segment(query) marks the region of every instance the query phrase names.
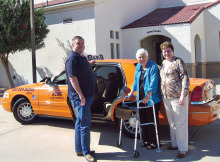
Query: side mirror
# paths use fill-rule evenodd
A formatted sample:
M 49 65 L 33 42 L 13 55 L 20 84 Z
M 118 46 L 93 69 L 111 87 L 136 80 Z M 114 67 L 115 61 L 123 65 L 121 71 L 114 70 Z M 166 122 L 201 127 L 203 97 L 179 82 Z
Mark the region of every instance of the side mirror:
M 49 77 L 45 79 L 45 83 L 49 85 L 51 84 L 51 78 Z

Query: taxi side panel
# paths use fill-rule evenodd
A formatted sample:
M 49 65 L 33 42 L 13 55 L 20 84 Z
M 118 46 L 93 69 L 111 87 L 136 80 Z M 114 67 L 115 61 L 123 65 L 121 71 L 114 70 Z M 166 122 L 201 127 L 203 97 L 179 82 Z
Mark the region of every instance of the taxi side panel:
M 54 116 L 67 117 L 71 118 L 71 115 L 69 107 L 67 103 L 67 93 L 68 86 L 66 85 L 43 85 L 39 90 L 39 106 L 40 110 L 39 114 Z

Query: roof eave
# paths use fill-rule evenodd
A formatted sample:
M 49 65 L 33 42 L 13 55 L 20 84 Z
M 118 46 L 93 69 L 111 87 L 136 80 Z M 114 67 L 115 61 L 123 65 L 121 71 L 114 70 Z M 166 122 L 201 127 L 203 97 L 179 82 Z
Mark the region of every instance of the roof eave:
M 168 26 L 180 24 L 191 24 L 191 22 L 189 21 L 185 21 L 187 22 L 175 23 L 166 24 L 152 25 L 145 26 L 135 27 L 123 27 L 120 29 L 124 30 L 129 29 L 142 28 L 154 27 L 158 26 L 156 27 L 163 26 Z
M 72 6 L 76 6 L 88 4 L 94 3 L 94 0 L 82 0 L 78 1 L 75 1 L 58 4 L 51 5 L 47 5 L 49 6 L 43 5 L 35 8 L 39 8 L 44 6 L 44 8 L 45 12 L 59 9 L 66 8 Z
M 190 19 L 190 23 L 192 23 L 204 10 L 209 8 L 219 3 L 220 3 L 220 0 L 217 0 L 217 1 L 210 3 L 200 9 L 194 14 L 192 15 Z

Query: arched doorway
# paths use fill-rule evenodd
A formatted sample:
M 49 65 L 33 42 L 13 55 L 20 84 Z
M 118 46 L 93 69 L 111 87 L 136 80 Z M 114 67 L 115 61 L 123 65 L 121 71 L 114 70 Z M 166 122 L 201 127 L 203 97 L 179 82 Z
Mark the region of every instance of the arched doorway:
M 196 35 L 194 40 L 195 50 L 195 62 L 197 63 L 196 68 L 196 76 L 197 78 L 201 78 L 202 76 L 202 59 L 201 55 L 202 57 L 201 48 L 201 41 L 199 35 Z
M 162 65 L 161 64 L 163 60 L 162 52 L 161 51 L 160 46 L 163 42 L 167 41 L 171 41 L 172 40 L 168 37 L 161 35 L 152 35 L 154 36 L 150 36 L 145 38 L 140 42 L 141 44 L 141 48 L 143 48 L 147 50 L 149 54 L 149 59 L 156 62 L 158 65 Z

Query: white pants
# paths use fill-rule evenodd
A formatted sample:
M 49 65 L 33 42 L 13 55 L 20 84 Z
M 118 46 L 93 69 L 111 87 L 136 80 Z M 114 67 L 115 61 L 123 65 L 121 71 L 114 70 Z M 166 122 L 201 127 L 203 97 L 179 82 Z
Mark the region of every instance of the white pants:
M 170 135 L 173 148 L 174 147 L 178 147 L 179 151 L 188 151 L 188 103 L 188 94 L 184 99 L 184 106 L 179 105 L 178 100 L 180 99 L 171 99 L 163 98 L 164 103 L 167 116 L 170 127 Z

